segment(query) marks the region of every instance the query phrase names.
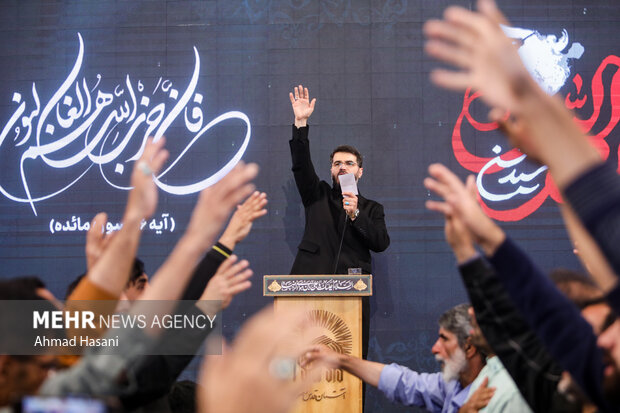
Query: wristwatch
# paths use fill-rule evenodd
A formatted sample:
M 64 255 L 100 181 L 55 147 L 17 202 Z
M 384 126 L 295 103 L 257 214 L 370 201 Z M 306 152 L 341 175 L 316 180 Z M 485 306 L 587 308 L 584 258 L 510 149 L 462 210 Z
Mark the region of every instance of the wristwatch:
M 357 218 L 360 212 L 359 209 L 356 209 L 354 212 L 352 217 L 350 218 L 353 219 Z

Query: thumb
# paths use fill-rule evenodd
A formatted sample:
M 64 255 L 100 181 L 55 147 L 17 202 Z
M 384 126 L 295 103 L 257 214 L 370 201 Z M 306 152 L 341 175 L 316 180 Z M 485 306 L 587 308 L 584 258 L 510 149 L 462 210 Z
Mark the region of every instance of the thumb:
M 476 179 L 474 175 L 472 174 L 467 177 L 466 182 L 466 189 L 468 193 L 472 198 L 477 200 L 478 192 L 477 186 L 476 183 Z

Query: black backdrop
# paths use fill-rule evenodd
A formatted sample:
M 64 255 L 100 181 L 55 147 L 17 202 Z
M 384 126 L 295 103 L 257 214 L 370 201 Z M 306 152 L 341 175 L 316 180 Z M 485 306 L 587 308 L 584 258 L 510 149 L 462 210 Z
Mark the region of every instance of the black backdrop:
M 147 221 L 139 252 L 149 274 L 155 272 L 186 226 L 196 195 L 168 193 L 192 191 L 183 187 L 212 177 L 239 157 L 262 166 L 256 186 L 269 194 L 269 214 L 256 223 L 252 233 L 236 251 L 250 261 L 256 275 L 253 288 L 236 299 L 225 315 L 225 331 L 231 337 L 244 320 L 269 301 L 262 297 L 259 279 L 264 274 L 288 273 L 303 229 L 303 210 L 291 176 L 288 143 L 292 113 L 287 95 L 293 86 L 302 82 L 319 101 L 311 120 L 311 142 L 315 165 L 322 178 L 329 179 L 328 153 L 339 143 L 353 143 L 365 156 L 365 172 L 359 188 L 365 196 L 383 203 L 392 244 L 387 251 L 374 257 L 375 294 L 372 298 L 372 321 L 369 359 L 384 362 L 398 362 L 420 371 L 436 371 L 438 367 L 429 351 L 436 337 L 436 321 L 441 311 L 466 300 L 452 257 L 443 239 L 442 218 L 423 209 L 430 194 L 421 186 L 429 162 L 443 162 L 463 177 L 491 162 L 498 144 L 502 154 L 510 151 L 501 136 L 483 124 L 487 110 L 477 99 L 464 111 L 464 95 L 439 90 L 428 82 L 428 71 L 437 65 L 423 54 L 422 23 L 439 15 L 452 1 L 394 0 L 124 1 L 16 1 L 0 2 L 0 189 L 0 252 L 3 277 L 37 273 L 60 298 L 67 284 L 84 269 L 84 224 L 99 211 L 107 211 L 113 224 L 121 220 L 132 156 L 139 150 L 149 124 L 167 136 L 172 161 L 183 154 L 161 181 L 175 188 L 160 192 L 160 203 L 154 220 Z M 620 85 L 618 70 L 620 13 L 615 1 L 499 1 L 514 26 L 538 31 L 541 36 L 569 34 L 564 56 L 575 41 L 584 47 L 581 57 L 555 61 L 565 71 L 559 92 L 583 119 L 593 120 L 584 127 L 595 135 L 609 161 L 617 163 L 619 98 L 610 91 Z M 526 161 L 514 167 L 533 176 L 514 184 L 497 182 L 514 168 L 509 164 L 500 172 L 489 169 L 480 182 L 490 193 L 505 195 L 501 201 L 485 201 L 490 211 L 546 270 L 559 266 L 578 268 L 556 207 L 553 190 L 544 172 Z M 371 390 L 366 404 L 373 411 L 402 411 Z M 200 133 L 210 121 L 234 110 L 233 119 L 225 120 Z M 509 195 L 521 186 L 532 193 Z M 169 126 L 159 128 L 171 112 Z M 252 125 L 249 133 L 242 116 Z M 472 115 L 460 123 L 461 114 Z M 510 152 L 501 159 L 514 159 Z

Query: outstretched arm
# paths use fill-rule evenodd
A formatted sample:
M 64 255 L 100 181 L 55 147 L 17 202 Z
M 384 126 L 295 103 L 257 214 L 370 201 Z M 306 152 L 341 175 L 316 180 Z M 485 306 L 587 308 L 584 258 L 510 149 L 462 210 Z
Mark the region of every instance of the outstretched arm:
M 313 112 L 316 99 L 313 99 L 310 103 L 308 89 L 300 85 L 294 88 L 294 96 L 292 92 L 289 95 L 295 116 L 295 123 L 292 128 L 292 138 L 289 142 L 292 159 L 292 170 L 294 174 L 296 184 L 304 205 L 309 205 L 315 200 L 319 193 L 319 184 L 320 180 L 316 173 L 312 162 L 308 137 L 309 129 L 307 125 L 307 119 Z
M 302 366 L 308 366 L 317 361 L 319 361 L 331 368 L 340 368 L 368 383 L 377 388 L 385 364 L 370 361 L 344 354 L 336 352 L 324 346 L 317 345 L 309 348 L 304 355 Z
M 476 252 L 472 236 L 458 214 L 450 213 L 444 215 L 446 240 L 452 249 L 459 265 L 459 270 L 475 312 L 477 322 L 489 344 L 518 386 L 524 398 L 534 411 L 549 411 L 553 401 L 553 396 L 556 391 L 562 368 L 556 363 L 516 308 L 506 290 L 496 276 L 493 267 Z M 477 190 L 470 178 L 467 186 L 459 185 L 456 181 L 452 184 L 460 196 L 467 197 L 476 202 Z M 470 411 L 473 404 L 477 406 L 477 402 L 471 402 L 464 411 Z
M 220 239 L 203 258 L 196 268 L 190 282 L 183 295 L 183 300 L 193 300 L 198 299 L 209 281 L 214 275 L 224 260 L 231 256 L 232 252 L 238 243 L 242 241 L 249 233 L 255 220 L 267 213 L 267 210 L 264 208 L 267 203 L 267 197 L 265 193 L 255 191 L 252 195 L 245 200 L 243 204 L 239 205 L 233 215 Z
M 154 213 L 157 205 L 157 188 L 153 180 L 153 174 L 157 174 L 168 156 L 168 152 L 164 149 L 165 139 L 163 138 L 154 143 L 151 138 L 147 143 L 142 156 L 136 163 L 132 172 L 131 181 L 133 188 L 130 192 L 121 228 L 111 239 L 106 248 L 99 252 L 98 257 L 92 266 L 88 271 L 87 276 L 92 283 L 114 296 L 119 297 L 127 283 L 137 250 L 141 233 L 140 226 L 142 219 L 147 218 Z M 104 216 L 98 215 L 95 231 L 99 229 L 99 223 L 103 221 Z M 89 233 L 87 242 L 93 242 L 92 238 L 97 238 L 99 234 Z
M 462 221 L 478 243 L 483 247 L 497 273 L 498 277 L 523 317 L 538 335 L 552 355 L 565 369 L 569 371 L 591 400 L 601 408 L 606 407 L 602 389 L 603 370 L 602 353 L 597 346 L 596 338 L 590 325 L 582 318 L 577 309 L 551 282 L 523 251 L 516 246 L 491 219 L 486 216 L 476 201 L 468 192 L 460 179 L 444 166 L 439 164 L 434 164 L 429 167 L 431 177 L 424 179 L 425 186 L 442 197 L 444 201 L 427 201 L 427 208 L 456 216 Z M 468 186 L 474 185 L 473 179 L 468 179 Z

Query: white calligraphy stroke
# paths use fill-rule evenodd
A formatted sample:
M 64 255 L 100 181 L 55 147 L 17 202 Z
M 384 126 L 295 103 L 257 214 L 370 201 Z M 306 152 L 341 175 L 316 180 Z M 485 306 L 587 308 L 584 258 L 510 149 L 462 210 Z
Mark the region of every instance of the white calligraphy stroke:
M 21 101 L 21 94 L 14 92 L 13 101 L 20 104 L 0 133 L 0 148 L 12 129 L 15 134 L 15 142 L 23 131 L 16 124 L 21 119 L 22 127 L 27 128 L 25 134 L 15 146 L 21 146 L 30 140 L 34 119 L 38 116 L 35 135 L 36 143 L 25 150 L 20 159 L 20 174 L 25 196 L 12 194 L 0 183 L 0 193 L 15 202 L 29 203 L 36 216 L 35 203 L 51 198 L 67 190 L 81 179 L 93 165 L 99 165 L 100 174 L 108 184 L 118 189 L 127 190 L 132 188 L 115 185 L 105 176 L 102 166 L 115 161 L 126 147 L 138 128 L 146 126 L 146 131 L 142 137 L 140 149 L 124 162 L 136 161 L 142 155 L 148 135 L 160 139 L 173 122 L 184 112 L 183 120 L 188 131 L 195 135 L 171 164 L 154 179 L 158 187 L 171 194 L 184 195 L 198 192 L 220 180 L 240 161 L 248 146 L 251 135 L 251 125 L 248 117 L 240 111 L 230 111 L 218 116 L 203 127 L 202 94 L 195 92 L 200 71 L 200 55 L 194 46 L 195 64 L 189 84 L 181 96 L 170 80 L 160 78 L 150 98 L 143 93 L 145 88 L 141 81 L 134 87 L 128 74 L 123 85 L 117 85 L 111 93 L 97 90 L 102 77 L 98 73 L 96 86 L 89 90 L 85 78 L 81 83 L 77 80 L 84 58 L 84 41 L 78 32 L 79 46 L 77 58 L 68 76 L 41 112 L 39 96 L 33 82 L 32 93 L 36 108 L 27 116 L 23 116 L 27 103 Z M 213 126 L 228 120 L 240 120 L 245 123 L 246 133 L 242 144 L 230 160 L 214 174 L 199 181 L 184 185 L 168 185 L 159 179 L 172 170 L 197 140 L 205 135 Z M 75 179 L 60 189 L 44 195 L 35 196 L 31 194 L 26 175 L 26 161 L 41 160 L 48 166 L 55 169 L 71 168 L 88 157 L 91 163 Z M 154 100 L 153 96 L 160 90 L 170 99 L 177 101 L 170 112 L 166 114 L 166 103 L 157 103 L 147 112 Z M 58 155 L 59 151 L 80 142 L 81 137 L 85 144 L 75 153 L 61 159 L 54 159 L 49 155 Z M 43 143 L 43 137 L 53 136 L 56 129 L 68 130 L 65 135 L 49 143 Z M 122 174 L 125 168 L 122 163 L 116 163 L 115 173 Z M 98 130 L 93 130 L 94 123 L 101 116 L 103 120 Z M 109 141 L 116 146 L 104 154 L 104 147 Z M 128 128 L 118 143 L 124 124 Z M 83 120 L 79 126 L 72 127 L 77 120 Z M 57 129 L 50 115 L 54 113 Z M 92 99 L 91 94 L 96 90 L 96 98 Z M 189 113 L 190 104 L 194 106 Z M 104 111 L 110 112 L 106 117 Z
M 483 184 L 482 179 L 488 169 L 495 165 L 503 169 L 511 168 L 519 164 L 526 159 L 526 155 L 524 154 L 514 159 L 509 161 L 502 160 L 499 155 L 492 159 L 482 168 L 477 176 L 476 182 L 480 196 L 490 201 L 503 201 L 508 200 L 520 194 L 527 195 L 539 188 L 540 184 L 529 186 L 519 185 L 517 189 L 512 192 L 504 194 L 495 194 L 488 191 Z M 521 182 L 530 182 L 543 172 L 547 170 L 547 166 L 542 166 L 531 174 L 521 173 L 517 176 L 514 168 L 509 174 L 498 179 L 497 182 L 501 184 L 505 184 L 509 183 L 513 185 L 517 185 Z M 492 150 L 497 154 L 502 150 L 497 144 Z

